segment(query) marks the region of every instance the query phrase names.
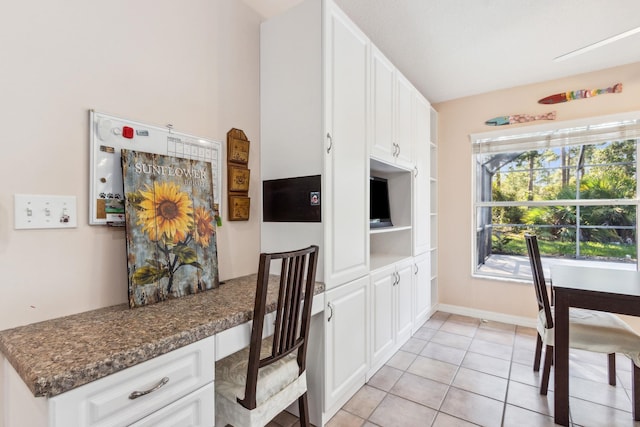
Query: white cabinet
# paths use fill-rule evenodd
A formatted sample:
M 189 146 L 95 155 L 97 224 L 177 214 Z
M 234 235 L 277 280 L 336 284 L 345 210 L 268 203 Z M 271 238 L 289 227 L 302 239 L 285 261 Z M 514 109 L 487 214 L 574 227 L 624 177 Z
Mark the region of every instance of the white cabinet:
M 397 147 L 396 156 L 396 160 L 399 165 L 409 168 L 413 168 L 413 156 L 414 142 L 412 138 L 412 109 L 413 95 L 415 90 L 409 81 L 397 71 L 396 73 L 396 141 Z
M 322 175 L 321 201 L 322 223 L 288 223 L 262 222 L 261 237 L 263 251 L 285 250 L 317 243 L 321 249 L 317 277 L 329 289 L 368 274 L 369 251 L 368 245 L 368 154 L 369 40 L 331 1 L 307 0 L 286 12 L 263 23 L 261 29 L 261 174 L 262 180 L 317 175 Z
M 325 159 L 324 199 L 323 212 L 325 223 L 325 282 L 329 288 L 367 274 L 368 270 L 368 252 L 366 244 L 368 229 L 368 208 L 367 204 L 368 178 L 367 140 L 368 64 L 369 42 L 362 32 L 333 3 L 326 1 L 324 27 L 325 63 L 325 128 L 327 132 L 327 155 Z
M 131 425 L 130 427 L 213 427 L 215 418 L 214 411 L 214 401 L 211 399 L 214 394 L 214 385 L 211 383 L 185 397 L 174 402 L 160 410 Z
M 431 310 L 432 305 L 431 284 L 430 257 L 430 253 L 424 253 L 414 258 L 413 296 L 413 329 L 412 333 L 414 333 L 428 320 Z
M 430 140 L 430 105 L 428 101 L 416 92 L 413 99 L 414 105 L 414 134 L 416 166 L 414 176 L 413 219 L 413 255 L 415 256 L 429 251 L 431 247 L 430 234 L 431 217 L 430 206 L 430 193 L 431 189 L 430 180 L 430 153 L 431 149 Z
M 212 426 L 214 421 L 214 337 L 212 336 L 97 380 L 50 398 L 34 397 L 12 367 L 5 362 L 7 392 L 5 405 L 9 410 L 6 427 L 36 426 L 41 427 L 113 427 L 159 425 Z M 163 424 L 172 419 L 178 421 L 190 420 L 189 423 Z
M 365 383 L 368 361 L 369 286 L 369 276 L 361 278 L 326 292 L 325 323 L 325 408 L 326 418 L 329 419 Z
M 371 54 L 372 117 L 371 155 L 378 159 L 409 169 L 413 168 L 413 155 L 414 147 L 412 135 L 412 98 L 415 90 L 411 84 L 376 47 L 372 45 Z
M 414 265 L 412 257 L 372 272 L 370 276 L 371 296 L 371 342 L 370 346 L 371 360 L 369 375 L 370 377 L 411 337 L 413 322 L 413 269 Z

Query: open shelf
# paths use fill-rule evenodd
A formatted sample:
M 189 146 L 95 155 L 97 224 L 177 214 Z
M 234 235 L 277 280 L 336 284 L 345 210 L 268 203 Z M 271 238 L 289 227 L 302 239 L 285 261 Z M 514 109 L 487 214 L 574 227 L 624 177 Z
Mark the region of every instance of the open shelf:
M 375 228 L 370 229 L 370 234 L 392 233 L 400 231 L 409 230 L 413 227 L 410 226 L 395 226 L 391 227 L 387 227 Z
M 371 228 L 369 233 L 370 245 L 370 269 L 372 270 L 393 264 L 405 258 L 412 256 L 412 195 L 413 171 L 374 159 L 370 159 L 370 175 L 387 179 L 389 194 L 389 200 L 391 220 L 394 225 L 391 227 Z

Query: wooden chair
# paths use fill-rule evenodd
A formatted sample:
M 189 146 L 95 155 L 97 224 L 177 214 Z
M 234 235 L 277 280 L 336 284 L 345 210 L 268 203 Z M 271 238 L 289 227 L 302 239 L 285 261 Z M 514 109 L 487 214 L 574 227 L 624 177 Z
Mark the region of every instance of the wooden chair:
M 627 324 L 614 314 L 575 308 L 571 308 L 569 314 L 570 335 L 569 340 L 569 347 L 608 354 L 608 370 L 609 384 L 616 386 L 615 353 L 621 353 L 627 355 L 634 363 L 636 367 L 640 364 L 640 336 L 631 329 Z M 545 357 L 540 389 L 540 394 L 547 395 L 550 370 L 553 359 L 554 331 L 554 311 L 549 299 L 536 236 L 527 234 L 525 238 L 532 272 L 534 287 L 539 311 L 537 325 L 538 334 L 534 359 L 534 371 L 539 371 L 542 345 L 546 346 Z
M 318 253 L 317 245 L 300 250 L 278 253 L 262 253 L 260 257 L 250 346 L 217 362 L 215 382 L 216 426 L 253 427 L 263 427 L 277 415 L 297 400 L 300 414 L 300 426 L 309 426 L 309 416 L 305 364 Z M 268 304 L 267 295 L 277 295 L 276 316 L 273 335 L 263 339 L 263 326 Z M 279 287 L 268 290 L 270 267 L 273 260 L 281 260 Z

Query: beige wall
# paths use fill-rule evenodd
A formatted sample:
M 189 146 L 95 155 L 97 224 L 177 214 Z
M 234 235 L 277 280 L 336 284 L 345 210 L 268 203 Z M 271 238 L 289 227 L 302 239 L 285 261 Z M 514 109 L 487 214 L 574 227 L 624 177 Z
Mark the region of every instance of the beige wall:
M 473 278 L 471 274 L 472 239 L 471 148 L 469 134 L 489 131 L 497 129 L 483 124 L 485 120 L 498 116 L 523 113 L 538 114 L 556 110 L 558 121 L 640 110 L 640 62 L 630 65 L 543 83 L 514 88 L 442 103 L 434 106 L 439 113 L 439 182 L 441 190 L 439 194 L 439 302 L 472 309 L 495 312 L 511 316 L 520 316 L 534 319 L 536 310 L 535 299 L 532 286 L 517 283 Z M 554 105 L 539 105 L 536 100 L 549 95 L 570 90 L 608 87 L 618 82 L 623 82 L 623 92 L 619 94 L 610 94 Z M 442 191 L 443 187 L 455 191 Z M 527 124 L 522 125 L 513 125 L 526 128 Z
M 0 14 L 0 113 L 2 128 L 0 179 L 0 329 L 128 301 L 124 229 L 88 225 L 88 178 L 89 172 L 88 113 L 89 109 L 162 126 L 171 122 L 176 130 L 221 141 L 226 148 L 226 132 L 233 127 L 243 129 L 252 143 L 250 156 L 252 209 L 250 222 L 228 222 L 225 208 L 222 228 L 218 229 L 218 252 L 221 279 L 256 272 L 259 249 L 259 15 L 239 0 L 160 0 L 64 1 L 30 0 L 13 3 Z M 78 228 L 70 230 L 14 230 L 13 194 L 77 195 L 78 205 Z

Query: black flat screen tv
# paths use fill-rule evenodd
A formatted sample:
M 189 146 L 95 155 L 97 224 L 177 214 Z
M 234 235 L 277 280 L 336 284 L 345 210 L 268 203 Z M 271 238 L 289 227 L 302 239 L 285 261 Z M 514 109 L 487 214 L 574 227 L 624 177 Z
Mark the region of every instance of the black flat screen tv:
M 370 176 L 370 228 L 391 227 L 393 225 L 391 220 L 388 185 L 387 179 L 373 176 Z

